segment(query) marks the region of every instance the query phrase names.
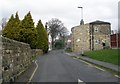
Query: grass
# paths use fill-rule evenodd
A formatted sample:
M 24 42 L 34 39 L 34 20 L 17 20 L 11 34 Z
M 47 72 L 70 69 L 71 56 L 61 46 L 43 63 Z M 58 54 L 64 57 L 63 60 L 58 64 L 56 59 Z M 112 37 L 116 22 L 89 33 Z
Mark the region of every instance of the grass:
M 119 56 L 118 52 L 120 52 L 120 49 L 119 51 L 116 49 L 104 49 L 102 50 L 98 50 L 85 52 L 83 55 L 84 56 L 86 56 L 93 59 L 106 62 L 111 63 L 117 65 L 119 65 L 120 67 L 120 65 L 118 61 L 120 57 Z
M 32 56 L 32 60 L 35 60 L 36 58 L 36 56 Z

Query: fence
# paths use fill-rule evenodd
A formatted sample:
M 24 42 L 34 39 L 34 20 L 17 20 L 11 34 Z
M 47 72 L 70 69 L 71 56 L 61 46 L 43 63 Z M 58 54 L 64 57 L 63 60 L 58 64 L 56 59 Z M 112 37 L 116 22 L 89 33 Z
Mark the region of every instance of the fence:
M 116 47 L 120 48 L 120 34 L 112 34 L 111 37 L 111 48 L 118 48 Z

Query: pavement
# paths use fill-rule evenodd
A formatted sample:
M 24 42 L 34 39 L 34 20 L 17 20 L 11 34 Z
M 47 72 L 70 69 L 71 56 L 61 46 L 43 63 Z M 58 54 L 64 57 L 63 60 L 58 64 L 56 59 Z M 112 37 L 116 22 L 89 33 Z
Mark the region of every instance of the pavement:
M 70 56 L 77 56 L 78 58 L 78 54 L 74 53 L 66 53 L 62 50 L 56 50 L 49 52 L 49 53 L 42 56 L 39 56 L 37 59 L 38 68 L 34 74 L 32 73 L 35 71 L 36 65 L 33 61 L 33 63 L 27 71 L 16 80 L 16 82 L 28 82 L 32 74 L 34 76 L 30 82 L 80 82 L 78 81 L 83 82 L 118 82 L 119 78 L 114 76 L 114 75 L 106 71 L 102 71 L 102 70 L 96 68 L 96 67 L 89 64 L 87 64 L 81 60 L 75 59 L 74 59 Z M 93 60 L 88 58 L 82 57 L 83 60 L 87 59 L 88 62 L 88 60 L 93 62 Z M 94 60 L 95 63 L 100 63 L 102 62 L 97 62 Z M 114 66 L 109 65 L 112 67 Z
M 68 55 L 77 57 L 79 59 L 83 59 L 81 60 L 87 61 L 93 64 L 98 65 L 99 65 L 108 69 L 110 69 L 117 72 L 120 72 L 120 66 L 119 66 L 109 63 L 96 60 L 83 56 L 80 55 L 80 53 L 67 53 Z
M 26 84 L 29 80 L 32 75 L 33 71 L 35 70 L 36 66 L 35 62 L 32 62 L 32 63 L 25 72 L 24 72 L 14 81 L 17 82 L 22 82 L 22 84 Z

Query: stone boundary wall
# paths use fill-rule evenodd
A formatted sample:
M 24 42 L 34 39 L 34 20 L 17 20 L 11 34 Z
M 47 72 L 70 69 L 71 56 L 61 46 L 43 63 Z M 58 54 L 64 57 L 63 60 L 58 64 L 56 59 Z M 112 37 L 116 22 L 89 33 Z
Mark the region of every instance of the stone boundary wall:
M 3 82 L 15 81 L 13 80 L 18 77 L 18 75 L 26 70 L 31 63 L 32 61 L 31 49 L 29 45 L 24 43 L 15 41 L 7 38 L 3 38 L 2 36 L 2 65 L 3 73 L 2 71 Z
M 29 44 L 24 43 L 9 39 L 8 38 L 2 37 L 2 78 L 3 82 L 8 82 L 13 81 L 23 72 L 29 67 L 33 60 L 33 57 L 38 55 L 42 54 L 42 51 L 40 50 L 32 50 L 29 45 Z
M 32 56 L 36 56 L 35 57 L 40 55 L 44 53 L 43 52 L 41 49 L 33 49 L 31 50 Z
M 2 83 L 2 39 L 0 35 L 0 84 Z

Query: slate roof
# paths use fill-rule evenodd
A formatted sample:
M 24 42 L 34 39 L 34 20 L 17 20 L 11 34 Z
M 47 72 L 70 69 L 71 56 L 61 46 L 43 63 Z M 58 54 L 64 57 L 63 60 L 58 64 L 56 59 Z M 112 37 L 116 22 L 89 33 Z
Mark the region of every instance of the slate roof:
M 111 23 L 107 22 L 97 20 L 93 22 L 88 23 L 91 24 L 109 24 Z

